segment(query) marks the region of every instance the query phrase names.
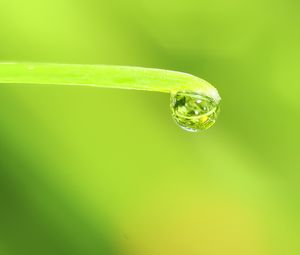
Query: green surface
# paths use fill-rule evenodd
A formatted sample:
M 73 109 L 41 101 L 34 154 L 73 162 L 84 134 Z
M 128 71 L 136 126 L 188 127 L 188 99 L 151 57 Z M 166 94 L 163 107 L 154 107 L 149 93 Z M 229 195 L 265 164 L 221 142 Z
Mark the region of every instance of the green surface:
M 217 87 L 222 97 L 222 111 L 216 125 L 207 132 L 198 134 L 185 132 L 174 125 L 168 106 L 169 95 L 163 93 L 64 86 L 50 86 L 1 84 L 0 89 L 0 170 L 0 255 L 72 254 L 180 255 L 184 254 L 273 255 L 296 255 L 300 254 L 299 159 L 299 81 L 300 37 L 298 32 L 300 23 L 299 2 L 290 0 L 170 1 L 136 1 L 55 0 L 33 1 L 10 0 L 0 2 L 0 61 L 70 63 L 139 66 L 182 71 L 203 78 Z

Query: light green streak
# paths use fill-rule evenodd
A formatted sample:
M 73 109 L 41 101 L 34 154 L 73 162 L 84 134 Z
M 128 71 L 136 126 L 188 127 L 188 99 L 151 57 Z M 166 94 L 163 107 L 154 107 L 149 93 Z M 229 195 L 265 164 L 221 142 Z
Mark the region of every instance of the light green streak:
M 216 89 L 206 81 L 192 75 L 180 72 L 158 69 L 124 66 L 92 65 L 59 64 L 37 63 L 0 63 L 0 83 L 20 84 L 44 84 L 67 85 L 78 85 L 108 88 L 131 89 L 153 91 L 174 93 L 180 91 L 193 91 L 213 98 L 216 102 L 220 101 L 220 97 Z

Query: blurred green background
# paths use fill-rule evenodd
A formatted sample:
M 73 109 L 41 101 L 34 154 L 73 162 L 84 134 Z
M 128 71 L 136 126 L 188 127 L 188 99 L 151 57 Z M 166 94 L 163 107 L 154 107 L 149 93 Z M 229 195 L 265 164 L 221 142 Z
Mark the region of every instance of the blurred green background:
M 223 100 L 221 113 L 217 123 L 211 130 L 198 134 L 185 132 L 175 125 L 170 116 L 168 95 L 158 93 L 75 87 L 0 84 L 0 255 L 39 254 L 172 255 L 239 255 L 300 254 L 299 157 L 299 123 L 300 3 L 294 0 L 150 0 L 0 0 L 0 61 L 22 61 L 87 64 L 112 64 L 162 68 L 188 72 L 208 80 L 218 88 Z

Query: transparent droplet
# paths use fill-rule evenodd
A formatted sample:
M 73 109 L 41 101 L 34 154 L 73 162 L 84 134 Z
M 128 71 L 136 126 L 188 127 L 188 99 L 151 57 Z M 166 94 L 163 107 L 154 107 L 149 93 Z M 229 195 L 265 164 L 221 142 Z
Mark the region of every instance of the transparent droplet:
M 195 132 L 205 130 L 212 126 L 216 121 L 219 110 L 219 102 L 216 102 L 213 98 L 191 91 L 179 91 L 179 92 L 171 94 L 171 109 L 172 115 L 176 123 L 182 128 L 188 131 Z

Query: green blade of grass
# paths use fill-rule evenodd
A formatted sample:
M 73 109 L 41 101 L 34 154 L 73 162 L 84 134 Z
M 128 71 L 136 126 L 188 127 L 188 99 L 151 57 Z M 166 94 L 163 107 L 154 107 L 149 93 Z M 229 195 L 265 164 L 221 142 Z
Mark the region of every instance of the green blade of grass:
M 214 87 L 204 80 L 192 75 L 180 72 L 149 68 L 123 66 L 95 65 L 54 64 L 44 63 L 0 63 L 0 83 L 17 84 L 32 84 L 75 85 L 112 88 L 140 90 L 167 92 L 171 94 L 171 104 L 170 104 L 172 115 L 176 123 L 181 127 L 186 130 L 195 132 L 208 129 L 215 123 L 218 114 L 220 99 L 218 92 Z
M 220 100 L 217 90 L 206 81 L 192 75 L 180 72 L 149 68 L 123 66 L 95 65 L 56 64 L 40 63 L 0 63 L 0 83 L 8 83 L 15 84 L 19 83 L 26 84 L 44 84 L 67 85 L 79 85 L 111 88 L 143 90 L 163 92 L 174 92 L 188 90 L 204 94 L 211 97 L 216 101 Z

